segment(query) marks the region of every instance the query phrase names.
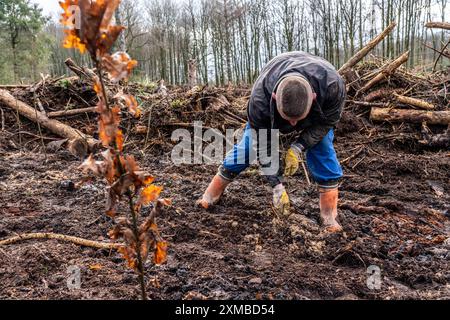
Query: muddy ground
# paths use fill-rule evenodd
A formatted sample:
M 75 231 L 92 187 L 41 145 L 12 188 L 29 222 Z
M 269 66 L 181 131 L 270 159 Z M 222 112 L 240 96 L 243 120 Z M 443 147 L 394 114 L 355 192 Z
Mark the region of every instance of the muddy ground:
M 402 128 L 402 136 L 394 126 L 381 130 L 365 120 L 363 112 L 357 118 L 353 112 L 347 111 L 336 133 L 336 149 L 346 171 L 341 190 L 340 219 L 345 231 L 342 235 L 327 235 L 322 232 L 318 223 L 318 194 L 315 185 L 309 187 L 302 171 L 286 181 L 294 207 L 294 213 L 290 218 L 278 219 L 271 209 L 271 190 L 254 167 L 249 169 L 230 186 L 220 204 L 210 211 L 201 210 L 193 205 L 217 170 L 215 166 L 175 166 L 170 162 L 170 149 L 155 147 L 143 152 L 137 147 L 144 137 L 135 137 L 128 151 L 136 155 L 142 166 L 157 177 L 157 183 L 164 186 L 163 197 L 172 198 L 173 206 L 166 209 L 158 221 L 162 234 L 170 244 L 167 263 L 161 266 L 146 265 L 147 292 L 152 299 L 206 298 L 211 299 L 450 299 L 450 199 L 449 195 L 450 161 L 448 150 L 433 150 L 419 145 L 412 137 L 420 128 Z M 0 140 L 0 239 L 29 232 L 52 232 L 109 242 L 107 233 L 113 225 L 111 219 L 105 216 L 105 184 L 101 181 L 81 183 L 82 177 L 77 168 L 81 162 L 64 149 L 51 152 L 40 147 L 39 139 L 26 145 L 19 145 L 17 137 L 5 133 Z M 0 299 L 139 299 L 138 283 L 134 273 L 128 269 L 120 255 L 114 251 L 93 249 L 53 240 L 32 240 L 0 247 Z M 68 270 L 72 265 L 81 269 L 81 289 L 69 290 L 67 286 Z M 367 285 L 367 268 L 373 265 L 381 269 L 380 289 Z M 38 134 L 34 125 L 24 120 L 26 130 Z M 14 123 L 13 113 L 6 120 Z M 67 181 L 75 182 L 75 188 L 71 188 Z

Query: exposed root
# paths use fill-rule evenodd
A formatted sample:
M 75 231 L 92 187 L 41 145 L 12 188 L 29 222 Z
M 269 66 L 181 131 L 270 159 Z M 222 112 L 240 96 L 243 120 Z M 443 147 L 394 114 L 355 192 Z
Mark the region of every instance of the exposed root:
M 59 234 L 49 233 L 30 233 L 28 234 L 24 234 L 6 239 L 0 241 L 0 246 L 13 244 L 22 241 L 34 239 L 52 239 L 64 241 L 73 243 L 82 246 L 95 248 L 100 249 L 117 249 L 124 245 L 123 244 L 117 243 L 107 243 L 94 241 L 76 237 Z

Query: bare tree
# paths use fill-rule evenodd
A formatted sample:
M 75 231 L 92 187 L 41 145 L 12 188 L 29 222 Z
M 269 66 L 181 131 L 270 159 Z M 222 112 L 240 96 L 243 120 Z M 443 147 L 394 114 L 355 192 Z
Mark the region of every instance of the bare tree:
M 420 64 L 432 64 L 435 58 L 434 53 L 422 45 L 425 41 L 437 48 L 447 39 L 444 32 L 426 30 L 423 25 L 434 18 L 436 8 L 440 8 L 440 19 L 445 20 L 450 14 L 447 0 L 374 0 L 368 1 L 350 0 L 185 0 L 181 2 L 173 0 L 142 0 L 138 1 L 124 0 L 115 18 L 127 27 L 121 47 L 132 53 L 139 61 L 138 76 L 154 81 L 165 79 L 168 83 L 183 84 L 192 82 L 190 61 L 196 60 L 198 80 L 204 83 L 212 82 L 223 86 L 229 82 L 242 83 L 252 83 L 264 64 L 281 52 L 297 50 L 303 50 L 326 58 L 338 68 L 361 47 L 393 21 L 397 21 L 397 30 L 391 34 L 375 49 L 374 53 L 388 57 L 394 57 L 407 50 L 411 50 L 410 67 Z M 46 29 L 57 40 L 51 50 L 51 71 L 58 74 L 66 72 L 60 52 L 56 45 L 62 39 L 62 30 L 50 23 Z M 75 59 L 83 63 L 82 57 L 75 55 Z

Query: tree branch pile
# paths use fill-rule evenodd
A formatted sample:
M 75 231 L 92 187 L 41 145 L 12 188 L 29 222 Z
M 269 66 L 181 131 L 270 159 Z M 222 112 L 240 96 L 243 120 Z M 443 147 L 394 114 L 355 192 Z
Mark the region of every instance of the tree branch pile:
M 392 126 L 399 136 L 404 128 L 414 128 L 416 142 L 435 147 L 447 147 L 450 142 L 450 110 L 450 76 L 448 72 L 416 72 L 405 68 L 409 56 L 409 51 L 391 60 L 369 55 L 372 49 L 382 41 L 396 27 L 393 23 L 355 54 L 339 71 L 347 83 L 348 98 L 346 112 L 352 114 L 363 114 L 370 121 L 370 125 L 375 127 Z M 106 84 L 107 95 L 112 99 L 119 93 L 123 92 L 135 95 L 143 116 L 136 120 L 122 108 L 125 125 L 121 128 L 125 135 L 126 143 L 145 150 L 155 147 L 160 147 L 167 150 L 172 146 L 171 134 L 175 128 L 193 129 L 195 122 L 201 122 L 204 128 L 216 128 L 224 133 L 227 128 L 240 128 L 246 121 L 246 108 L 251 88 L 233 87 L 216 88 L 207 86 L 166 87 L 163 80 L 158 84 L 145 85 L 134 83 Z M 79 66 L 69 59 L 65 65 L 77 76 L 52 79 L 46 78 L 34 85 L 3 88 L 20 102 L 27 104 L 43 121 L 36 121 L 35 117 L 31 119 L 33 123 L 21 117 L 26 114 L 6 112 L 6 122 L 2 113 L 2 129 L 21 144 L 33 141 L 45 144 L 52 140 L 58 140 L 56 136 L 70 140 L 72 139 L 49 127 L 45 124 L 52 121 L 58 121 L 69 126 L 88 137 L 97 138 L 95 107 L 97 103 L 96 93 L 90 88 L 94 81 L 95 71 Z M 5 104 L 0 102 L 0 108 L 4 111 Z M 10 106 L 5 111 L 18 110 Z

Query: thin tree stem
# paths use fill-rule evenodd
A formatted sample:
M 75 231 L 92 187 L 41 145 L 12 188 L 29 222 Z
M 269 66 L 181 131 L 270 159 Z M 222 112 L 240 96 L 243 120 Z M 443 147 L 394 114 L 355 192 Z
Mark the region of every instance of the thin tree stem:
M 142 258 L 140 250 L 141 248 L 141 242 L 139 238 L 139 232 L 137 222 L 137 218 L 136 213 L 134 208 L 133 197 L 130 191 L 128 189 L 127 194 L 129 202 L 130 210 L 132 218 L 133 230 L 132 230 L 136 239 L 137 248 L 136 249 L 138 264 L 139 280 L 141 288 L 141 292 L 142 300 L 147 300 L 147 296 L 145 288 L 144 270 Z
M 134 206 L 132 193 L 129 187 L 126 193 L 128 197 L 130 210 L 132 219 L 133 229 L 133 233 L 136 239 L 136 244 L 137 246 L 136 251 L 138 263 L 138 276 L 140 284 L 141 290 L 141 294 L 142 300 L 147 300 L 147 296 L 145 288 L 144 268 L 141 254 L 140 250 L 141 246 L 141 242 L 139 239 L 138 221 Z M 103 77 L 102 72 L 102 68 L 101 63 L 96 59 L 95 62 L 100 81 L 103 99 L 106 107 L 109 111 L 110 108 L 108 98 L 106 92 L 106 88 Z M 116 142 L 114 142 L 114 148 L 116 152 L 117 161 L 121 175 L 124 175 L 126 172 L 124 168 L 120 159 L 120 152 Z
M 102 73 L 102 66 L 100 62 L 96 58 L 95 62 L 100 81 L 102 91 L 102 95 L 106 106 L 109 111 L 110 108 L 108 98 L 106 92 L 106 87 L 104 81 L 104 79 Z

